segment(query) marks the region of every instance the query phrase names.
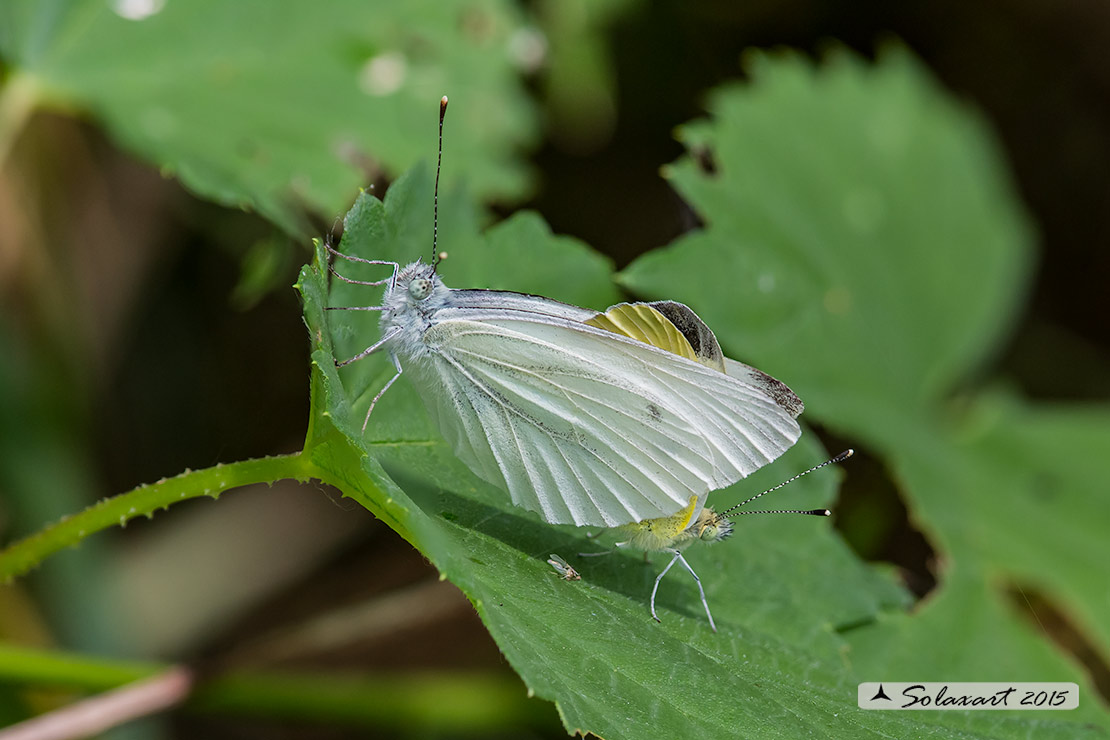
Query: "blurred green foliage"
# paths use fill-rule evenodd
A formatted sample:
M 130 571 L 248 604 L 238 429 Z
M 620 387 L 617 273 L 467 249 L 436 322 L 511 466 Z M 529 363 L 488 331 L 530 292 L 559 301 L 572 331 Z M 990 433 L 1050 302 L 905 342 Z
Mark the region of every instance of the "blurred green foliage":
M 135 3 L 88 0 L 44 3 L 16 0 L 0 7 L 0 53 L 31 92 L 29 102 L 94 115 L 123 145 L 155 163 L 199 195 L 225 205 L 253 209 L 293 234 L 306 235 L 300 210 L 334 214 L 349 205 L 358 186 L 381 171 L 392 176 L 424 157 L 435 130 L 434 106 L 445 89 L 470 100 L 472 107 L 452 118 L 452 145 L 459 167 L 477 196 L 518 200 L 526 191 L 529 176 L 515 150 L 535 141 L 535 113 L 517 76 L 516 36 L 526 32 L 520 12 L 510 2 L 334 2 L 322 7 L 289 0 L 224 3 L 216 1 Z M 132 19 L 128 9 L 141 13 L 145 5 L 159 12 Z

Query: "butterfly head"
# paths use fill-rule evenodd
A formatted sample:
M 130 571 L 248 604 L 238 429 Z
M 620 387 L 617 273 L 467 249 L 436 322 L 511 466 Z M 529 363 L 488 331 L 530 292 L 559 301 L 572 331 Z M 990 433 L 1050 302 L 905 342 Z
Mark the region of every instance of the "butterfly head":
M 406 266 L 398 272 L 394 282 L 387 294 L 385 302 L 390 310 L 395 313 L 402 313 L 413 311 L 426 315 L 442 306 L 449 290 L 435 272 L 435 266 L 421 261 L 416 261 Z
M 729 538 L 733 531 L 733 524 L 729 519 L 717 514 L 712 509 L 706 508 L 700 512 L 698 517 L 687 531 L 701 541 L 716 542 Z

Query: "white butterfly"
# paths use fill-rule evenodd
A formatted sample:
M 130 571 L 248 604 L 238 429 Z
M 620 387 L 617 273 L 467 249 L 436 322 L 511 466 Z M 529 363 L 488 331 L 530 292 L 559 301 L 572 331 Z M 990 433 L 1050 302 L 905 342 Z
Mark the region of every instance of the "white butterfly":
M 411 377 L 434 420 L 458 457 L 479 476 L 509 492 L 513 504 L 538 512 L 547 522 L 610 527 L 673 515 L 696 498 L 699 508 L 708 492 L 728 486 L 777 458 L 801 436 L 797 418 L 804 405 L 784 384 L 747 365 L 724 358 L 712 332 L 687 306 L 673 302 L 618 304 L 602 314 L 537 296 L 490 290 L 453 290 L 444 285 L 433 265 L 417 261 L 402 269 L 395 263 L 344 256 L 354 261 L 393 266 L 382 305 L 367 309 L 382 311 L 380 340 L 342 365 L 387 350 L 397 371 L 370 404 L 366 420 L 378 399 L 403 372 Z
M 382 311 L 380 340 L 338 366 L 387 350 L 397 372 L 370 402 L 363 430 L 377 401 L 407 368 L 431 415 L 457 455 L 475 474 L 507 491 L 515 505 L 538 512 L 549 523 L 612 527 L 679 515 L 686 522 L 697 516 L 708 492 L 726 487 L 777 458 L 801 436 L 796 418 L 805 407 L 787 386 L 756 369 L 724 357 L 713 333 L 689 307 L 673 301 L 615 305 L 602 314 L 538 296 L 491 290 L 453 290 L 442 283 L 434 263 L 414 262 L 401 269 L 398 263 L 347 256 L 329 247 L 334 255 L 356 262 L 393 267 L 391 277 L 380 281 L 357 281 L 332 272 L 347 283 L 387 286 L 381 306 L 355 308 Z M 440 159 L 446 101 L 440 103 Z M 439 167 L 437 163 L 434 210 L 437 214 Z

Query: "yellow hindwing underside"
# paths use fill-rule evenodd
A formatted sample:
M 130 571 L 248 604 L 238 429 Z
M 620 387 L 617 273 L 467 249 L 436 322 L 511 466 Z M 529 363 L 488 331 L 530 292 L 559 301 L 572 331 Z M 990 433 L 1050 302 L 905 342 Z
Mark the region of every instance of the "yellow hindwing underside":
M 586 321 L 586 324 L 634 339 L 724 372 L 723 361 L 720 365 L 708 362 L 703 358 L 698 357 L 690 343 L 669 319 L 649 304 L 643 303 L 634 304 L 618 304 Z

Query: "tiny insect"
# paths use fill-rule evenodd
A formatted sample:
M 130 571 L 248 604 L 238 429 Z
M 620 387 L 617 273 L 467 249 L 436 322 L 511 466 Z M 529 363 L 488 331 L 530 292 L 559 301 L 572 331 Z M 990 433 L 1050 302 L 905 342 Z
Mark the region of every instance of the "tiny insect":
M 560 556 L 556 554 L 550 554 L 547 563 L 551 565 L 555 571 L 559 573 L 563 579 L 568 581 L 575 580 L 581 580 L 580 574 Z
M 339 259 L 391 268 L 391 276 L 375 281 L 353 280 L 332 269 L 337 278 L 358 285 L 385 285 L 382 305 L 328 309 L 381 311 L 380 339 L 337 366 L 344 366 L 380 351 L 387 352 L 396 372 L 372 398 L 363 421 L 364 431 L 376 404 L 402 374 L 411 378 L 430 414 L 458 458 L 478 476 L 507 491 L 513 504 L 537 512 L 548 523 L 612 527 L 683 515 L 695 523 L 709 493 L 737 482 L 780 456 L 799 439 L 802 402 L 785 384 L 758 370 L 725 357 L 712 331 L 688 306 L 672 301 L 618 304 L 601 313 L 537 296 L 503 291 L 450 289 L 437 274 L 438 259 L 406 265 L 346 255 L 327 247 Z M 440 101 L 439 140 L 433 206 L 432 255 L 438 255 L 438 188 L 447 97 Z

